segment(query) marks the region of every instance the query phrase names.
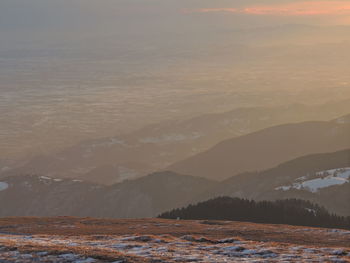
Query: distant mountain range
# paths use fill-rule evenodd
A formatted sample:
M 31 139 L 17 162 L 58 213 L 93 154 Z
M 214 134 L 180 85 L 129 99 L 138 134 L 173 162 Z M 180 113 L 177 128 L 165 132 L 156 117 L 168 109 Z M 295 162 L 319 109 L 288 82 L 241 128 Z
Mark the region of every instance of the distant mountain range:
M 86 141 L 53 155 L 37 157 L 15 163 L 7 161 L 0 162 L 0 176 L 4 177 L 12 175 L 27 174 L 39 174 L 57 178 L 76 178 L 103 184 L 111 184 L 128 179 L 137 178 L 158 170 L 170 169 L 180 173 L 206 177 L 218 180 L 229 177 L 240 172 L 269 168 L 284 161 L 313 152 L 326 152 L 339 150 L 342 142 L 342 132 L 347 132 L 345 125 L 333 122 L 327 123 L 309 123 L 272 127 L 285 123 L 312 120 L 329 120 L 350 112 L 349 101 L 319 105 L 297 105 L 274 107 L 241 108 L 229 112 L 205 115 L 182 121 L 168 121 L 148 126 L 132 133 L 115 137 Z M 243 137 L 239 137 L 268 127 L 272 128 Z M 316 145 L 305 144 L 303 140 L 309 141 L 310 136 Z M 301 138 L 293 143 L 288 142 L 294 138 L 301 134 Z M 337 140 L 326 135 L 333 132 Z M 286 149 L 282 150 L 283 143 L 290 144 Z M 350 144 L 344 142 L 344 149 Z M 326 145 L 318 140 L 331 144 Z M 224 139 L 231 139 L 221 143 Z M 216 143 L 220 144 L 212 148 Z
M 286 107 L 284 113 L 277 113 L 276 108 L 240 109 L 228 114 L 228 119 L 221 114 L 212 118 L 223 126 L 216 127 L 208 122 L 209 117 L 193 119 L 194 122 L 179 122 L 178 127 L 170 121 L 168 125 L 148 127 L 128 141 L 120 138 L 115 138 L 91 142 L 79 146 L 57 155 L 33 160 L 15 169 L 4 169 L 0 177 L 0 216 L 53 216 L 62 215 L 125 218 L 132 217 L 154 217 L 165 211 L 221 196 L 245 198 L 256 200 L 271 200 L 296 198 L 312 201 L 339 215 L 350 215 L 350 127 L 350 114 L 330 121 L 313 121 L 275 126 L 226 140 L 206 151 L 169 166 L 169 172 L 158 172 L 139 178 L 135 170 L 123 166 L 123 177 L 121 173 L 118 178 L 126 180 L 110 185 L 105 185 L 89 182 L 100 176 L 104 183 L 114 181 L 113 176 L 106 176 L 104 168 L 121 171 L 118 160 L 131 160 L 134 156 L 135 162 L 129 164 L 142 170 L 145 166 L 137 161 L 152 163 L 160 153 L 169 149 L 169 154 L 200 144 L 201 136 L 193 135 L 196 129 L 203 131 L 204 140 L 215 137 L 228 136 L 229 132 L 219 134 L 220 130 L 230 126 L 229 119 L 233 122 L 231 132 L 245 128 L 245 132 L 252 129 L 257 129 L 258 124 L 250 125 L 251 120 L 262 126 L 270 122 L 282 121 L 282 116 L 287 117 L 290 108 Z M 180 131 L 194 136 L 187 141 L 186 136 L 180 136 Z M 297 118 L 294 105 L 289 118 Z M 171 132 L 174 127 L 178 128 L 172 137 Z M 305 112 L 306 106 L 297 106 L 302 108 L 301 113 Z M 179 144 L 179 148 L 171 148 Z M 87 167 L 92 169 L 89 173 Z
M 350 114 L 341 118 L 327 122 L 317 121 L 289 124 L 285 124 L 268 128 L 246 135 L 223 141 L 206 151 L 174 164 L 168 167 L 168 169 L 182 174 L 189 174 L 219 180 L 225 179 L 243 172 L 265 170 L 292 159 L 309 154 L 332 152 L 350 148 Z
M 308 200 L 326 207 L 329 211 L 344 215 L 350 215 L 350 195 L 350 149 L 338 152 L 325 154 L 316 154 L 303 157 L 284 163 L 272 169 L 261 172 L 244 173 L 220 182 L 198 177 L 177 174 L 172 172 L 162 172 L 153 174 L 137 179 L 127 181 L 109 186 L 105 186 L 72 179 L 58 179 L 41 176 L 11 176 L 0 179 L 0 216 L 49 216 L 62 215 L 125 218 L 132 217 L 153 217 L 171 209 L 183 207 L 189 204 L 220 196 L 227 196 L 263 200 L 272 200 L 290 198 L 296 198 Z
M 3 179 L 0 183 L 0 216 L 52 216 L 63 215 L 80 216 L 103 217 L 125 218 L 132 217 L 152 217 L 170 208 L 183 206 L 189 203 L 194 197 L 205 191 L 215 183 L 206 179 L 189 176 L 178 175 L 170 172 L 163 172 L 154 174 L 138 179 L 132 181 L 128 181 L 110 186 L 103 186 L 77 180 L 65 179 L 56 179 L 43 176 L 13 176 Z

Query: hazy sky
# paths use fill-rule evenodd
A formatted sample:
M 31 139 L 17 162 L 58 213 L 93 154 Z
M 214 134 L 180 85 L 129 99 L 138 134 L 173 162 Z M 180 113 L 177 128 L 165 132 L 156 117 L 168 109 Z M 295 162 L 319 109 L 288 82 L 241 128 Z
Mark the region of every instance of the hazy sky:
M 258 3 L 249 3 L 249 1 L 243 5 L 231 5 L 224 7 L 214 7 L 185 10 L 189 13 L 197 12 L 202 13 L 224 13 L 234 15 L 242 14 L 249 16 L 272 17 L 282 20 L 286 18 L 293 18 L 299 19 L 295 21 L 310 21 L 311 17 L 316 22 L 323 24 L 350 24 L 350 1 L 323 1 L 325 0 L 305 1 L 261 1 Z
M 12 141 L 22 153 L 25 142 L 31 147 L 42 142 L 43 134 L 58 145 L 63 145 L 62 138 L 70 143 L 84 136 L 92 137 L 111 136 L 103 131 L 116 134 L 121 130 L 139 128 L 140 120 L 150 123 L 169 118 L 183 118 L 208 112 L 230 110 L 238 105 L 253 106 L 266 90 L 291 91 L 296 97 L 274 94 L 289 101 L 299 101 L 301 96 L 315 102 L 314 94 L 310 95 L 307 90 L 316 89 L 326 91 L 331 87 L 334 98 L 343 97 L 345 88 L 349 92 L 349 60 L 350 27 L 333 25 L 350 25 L 350 1 L 264 0 L 0 0 L 0 104 L 2 129 L 0 133 L 0 149 Z M 51 138 L 53 127 L 63 127 L 57 134 L 59 138 Z M 330 99 L 327 92 L 320 95 L 319 102 Z M 201 103 L 193 104 L 191 96 L 201 97 Z M 273 104 L 270 94 L 266 93 L 267 100 L 262 103 Z M 72 125 L 70 119 L 79 120 Z M 158 95 L 156 106 L 153 100 Z M 34 128 L 32 122 L 39 123 Z M 29 133 L 22 136 L 23 130 Z
M 230 15 L 230 19 L 235 18 L 237 23 L 230 26 L 243 25 L 242 20 L 247 26 L 247 20 L 254 24 L 267 24 L 272 21 L 279 21 L 279 23 L 312 23 L 335 24 L 350 24 L 350 1 L 327 1 L 319 0 L 315 1 L 295 0 L 253 0 L 214 0 L 105 0 L 50 0 L 0 0 L 0 30 L 14 32 L 18 30 L 38 30 L 51 29 L 71 31 L 82 28 L 109 27 L 113 25 L 118 28 L 131 29 L 133 25 L 142 26 L 142 24 L 151 25 L 155 21 L 159 23 L 160 19 L 166 24 L 188 22 L 193 18 L 195 13 L 207 14 L 206 22 L 210 24 L 210 16 L 213 12 L 217 15 Z M 204 22 L 202 18 L 196 17 L 196 21 Z
M 201 8 L 193 11 L 196 12 L 200 12 L 204 13 L 213 12 L 225 12 L 235 14 L 239 14 L 267 16 L 279 16 L 281 17 L 288 16 L 350 16 L 350 3 L 347 1 L 319 1 L 282 1 L 279 3 L 263 3 L 263 1 L 258 4 L 247 4 L 242 6 L 236 7 Z

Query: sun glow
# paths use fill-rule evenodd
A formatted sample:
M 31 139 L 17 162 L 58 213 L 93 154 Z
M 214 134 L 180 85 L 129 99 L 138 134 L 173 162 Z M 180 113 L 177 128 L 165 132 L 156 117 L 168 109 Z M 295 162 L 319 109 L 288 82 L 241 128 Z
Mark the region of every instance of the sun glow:
M 195 12 L 204 13 L 217 12 L 221 12 L 241 14 L 254 15 L 286 16 L 320 16 L 324 15 L 333 16 L 339 16 L 350 15 L 350 1 L 309 1 L 307 2 L 300 2 L 283 4 L 271 5 L 262 5 L 250 6 L 242 8 L 211 8 L 199 9 L 192 11 Z

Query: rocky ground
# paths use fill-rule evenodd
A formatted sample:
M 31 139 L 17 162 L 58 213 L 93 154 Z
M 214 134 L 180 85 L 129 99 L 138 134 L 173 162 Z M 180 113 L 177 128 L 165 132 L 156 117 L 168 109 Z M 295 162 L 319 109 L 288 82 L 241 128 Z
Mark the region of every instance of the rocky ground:
M 118 220 L 62 217 L 60 218 L 10 218 L 0 219 L 0 262 L 54 262 L 61 263 L 72 262 L 79 263 L 102 262 L 201 262 L 205 263 L 216 262 L 350 262 L 350 231 L 346 230 L 259 224 L 219 221 L 178 221 L 154 219 L 132 220 Z

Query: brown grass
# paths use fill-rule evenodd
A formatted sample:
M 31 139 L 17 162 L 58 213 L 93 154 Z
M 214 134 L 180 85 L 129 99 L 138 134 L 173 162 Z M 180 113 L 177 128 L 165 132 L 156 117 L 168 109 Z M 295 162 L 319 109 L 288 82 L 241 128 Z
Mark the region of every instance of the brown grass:
M 86 257 L 90 257 L 102 261 L 109 262 L 121 260 L 128 263 L 148 263 L 151 261 L 135 256 L 128 256 L 117 252 L 111 249 L 105 248 L 93 248 L 85 246 L 73 247 L 69 247 L 61 245 L 45 245 L 35 244 L 29 241 L 19 244 L 14 241 L 4 240 L 0 240 L 0 245 L 10 250 L 16 250 L 24 254 L 43 251 L 47 252 L 51 255 L 59 255 L 68 253 L 72 253 Z
M 187 235 L 205 236 L 211 239 L 218 239 L 236 237 L 242 239 L 255 241 L 287 243 L 298 245 L 309 245 L 323 247 L 350 247 L 350 235 L 336 235 L 327 229 L 284 225 L 257 224 L 253 223 L 220 221 L 216 222 L 200 221 L 184 221 L 157 219 L 103 219 L 64 217 L 47 218 L 37 218 L 23 217 L 19 218 L 4 218 L 0 219 L 0 233 L 40 235 L 81 236 L 93 236 L 124 235 L 146 235 L 150 234 L 159 235 L 168 235 L 177 237 Z M 308 232 L 303 230 L 308 228 Z

